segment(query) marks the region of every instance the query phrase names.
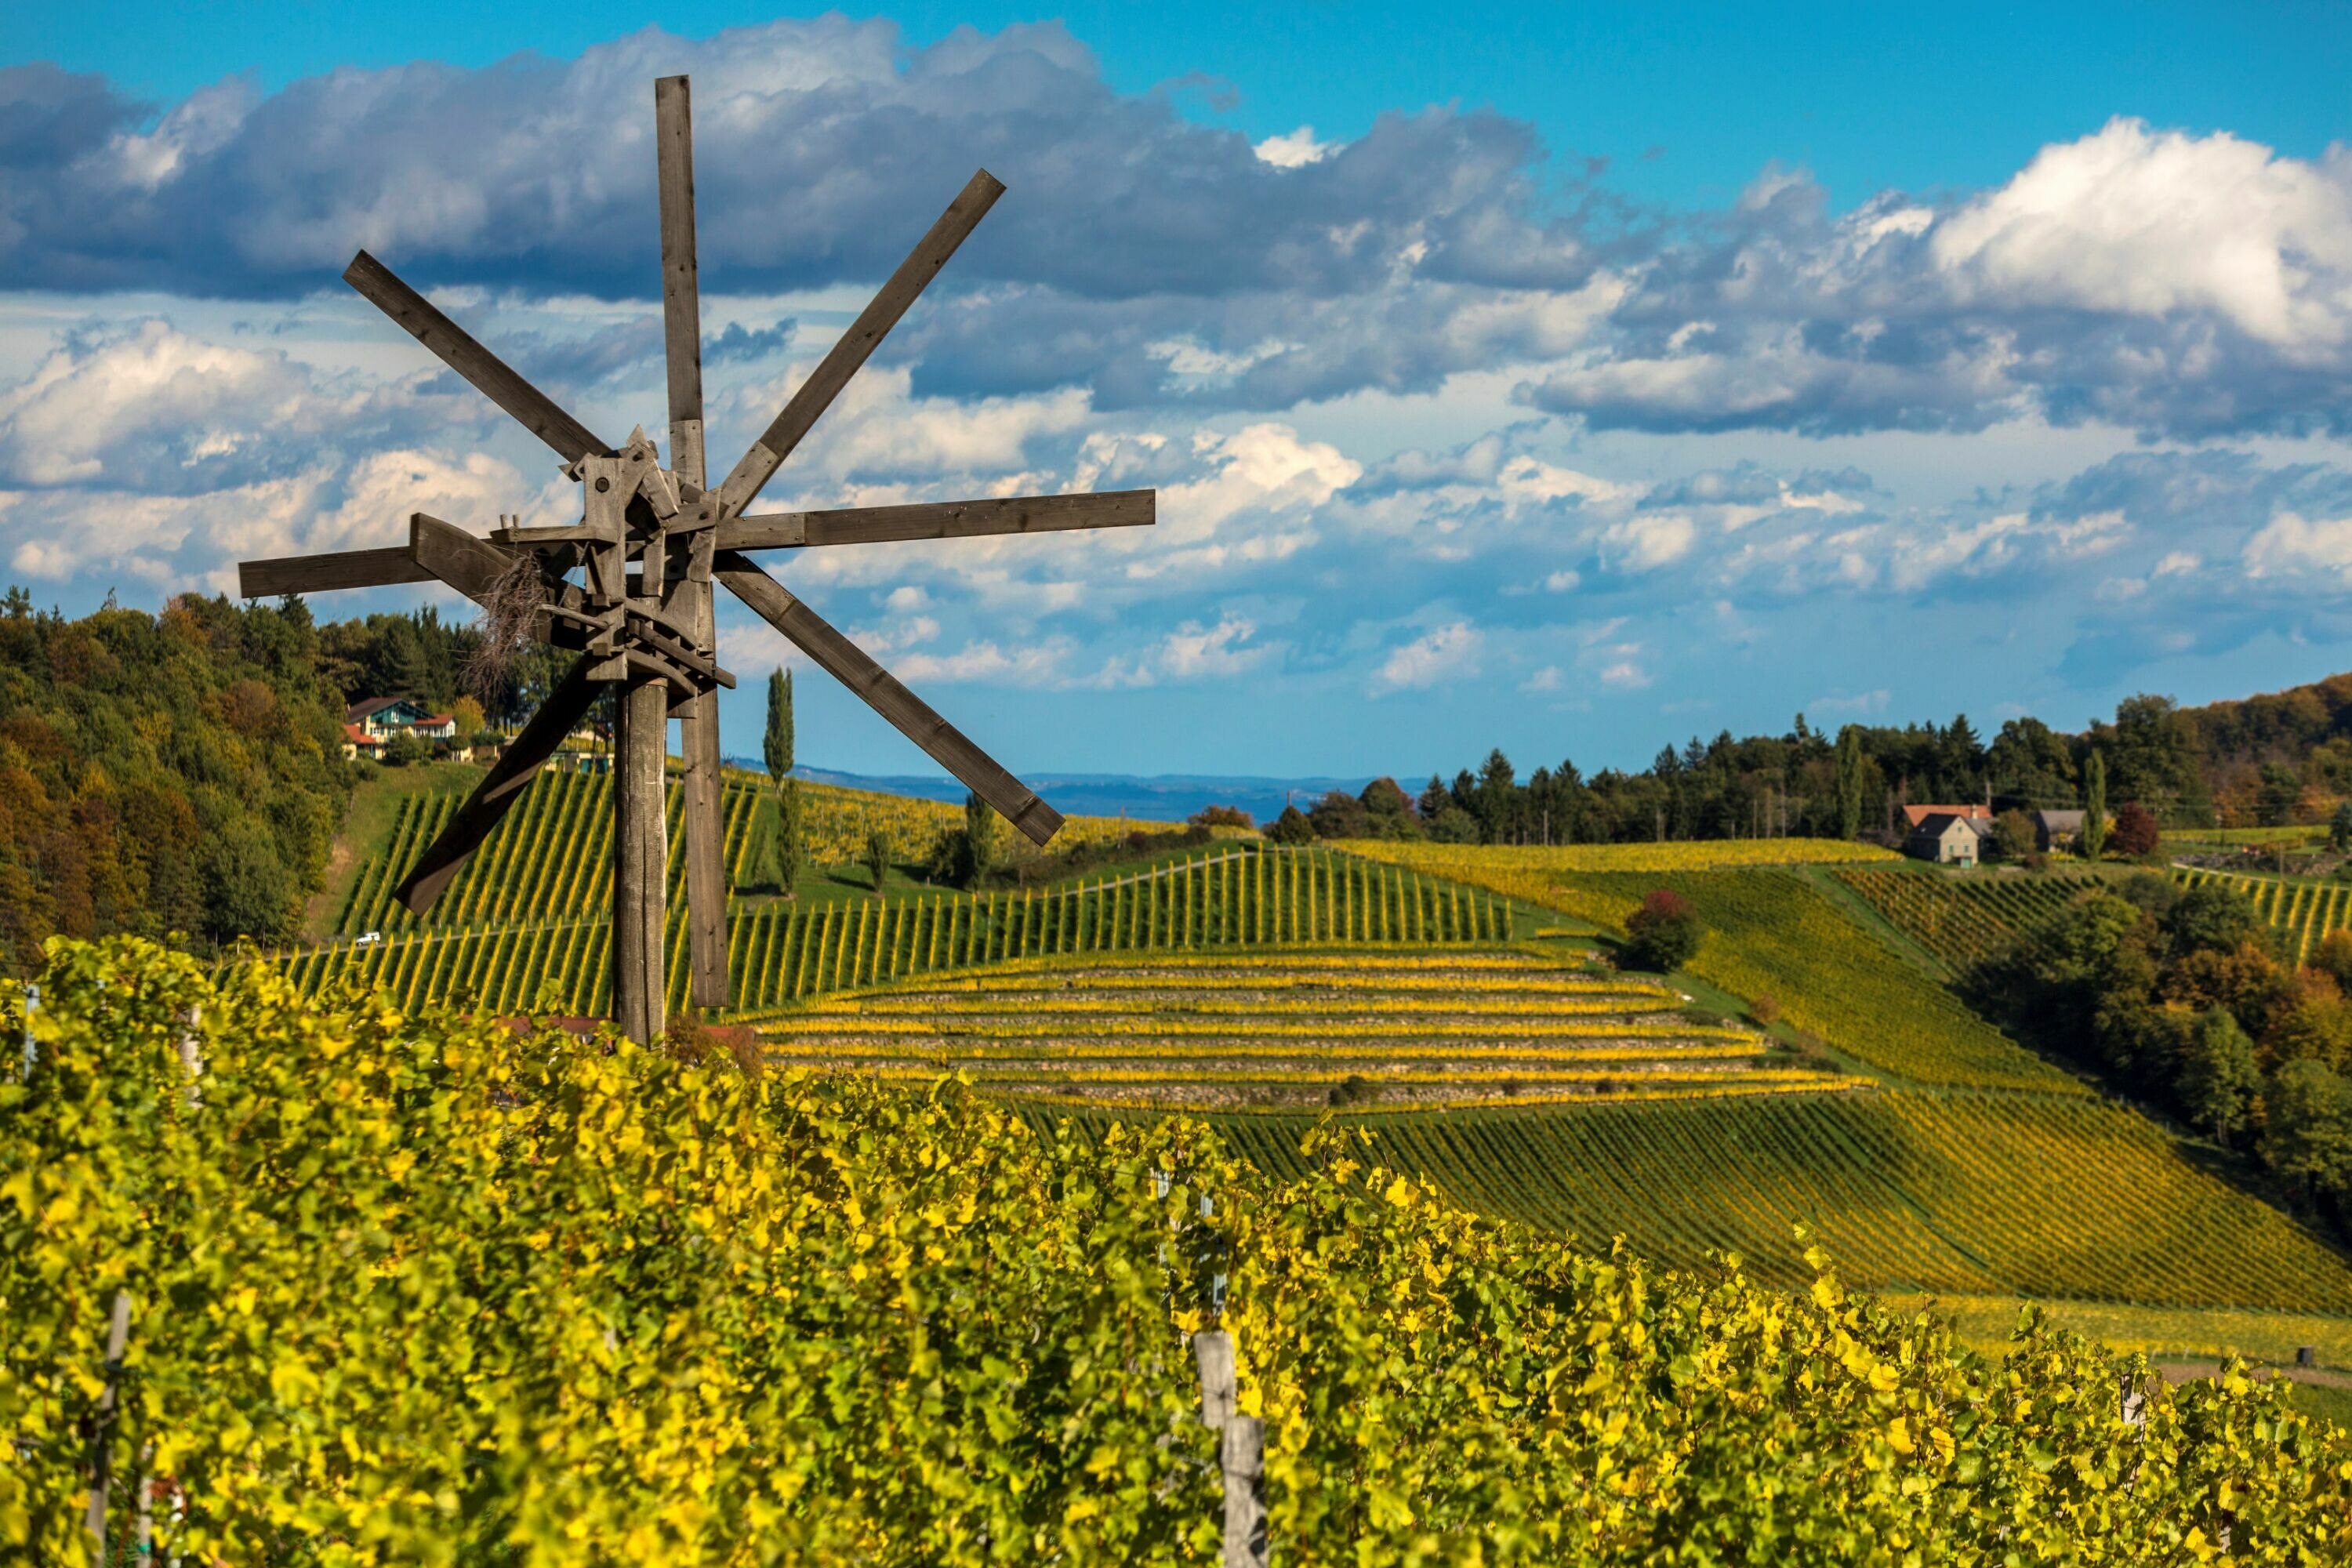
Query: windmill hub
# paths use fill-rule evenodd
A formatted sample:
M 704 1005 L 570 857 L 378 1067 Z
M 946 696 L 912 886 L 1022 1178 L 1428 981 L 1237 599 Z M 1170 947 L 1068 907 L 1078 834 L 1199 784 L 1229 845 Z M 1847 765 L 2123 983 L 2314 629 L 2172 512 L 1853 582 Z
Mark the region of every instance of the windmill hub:
M 717 661 L 713 589 L 720 584 L 1035 842 L 1047 842 L 1062 816 L 754 562 L 748 552 L 781 548 L 1150 525 L 1157 510 L 1152 490 L 1010 498 L 819 511 L 747 514 L 751 502 L 1005 189 L 984 170 L 976 174 L 719 486 L 705 478 L 688 80 L 677 76 L 656 82 L 662 268 L 672 464 L 667 468 L 641 426 L 619 447 L 609 446 L 363 250 L 344 278 L 459 374 L 556 451 L 583 491 L 578 524 L 531 528 L 506 521 L 486 539 L 422 513 L 412 514 L 406 546 L 242 563 L 240 589 L 248 596 L 440 581 L 500 615 L 520 584 L 530 634 L 580 656 L 397 889 L 412 914 L 424 914 L 608 684 L 621 688 L 613 889 L 612 997 L 621 1028 L 641 1041 L 660 1032 L 665 1010 L 667 720 L 680 720 L 690 1000 L 706 1008 L 729 1005 L 717 692 L 736 681 Z

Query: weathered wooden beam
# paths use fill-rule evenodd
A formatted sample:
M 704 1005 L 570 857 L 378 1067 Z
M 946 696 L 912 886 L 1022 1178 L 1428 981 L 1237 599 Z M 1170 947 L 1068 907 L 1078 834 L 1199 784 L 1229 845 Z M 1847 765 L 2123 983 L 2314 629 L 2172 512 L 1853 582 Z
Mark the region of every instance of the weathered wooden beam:
M 664 927 L 667 862 L 666 781 L 667 701 L 662 680 L 636 676 L 624 688 L 621 697 L 615 778 L 613 894 L 614 1016 L 622 1033 L 641 1043 L 652 1044 L 666 1024 Z
M 407 547 L 392 547 L 250 561 L 239 563 L 240 595 L 250 598 L 397 585 L 435 580 L 431 573 L 415 563 Z
M 597 696 L 597 686 L 586 678 L 591 658 L 576 660 L 560 682 L 395 889 L 395 898 L 415 916 L 426 913 L 448 883 L 513 804 L 541 765 L 553 755 L 588 711 Z
M 470 384 L 570 462 L 590 454 L 610 455 L 612 449 L 562 408 L 443 314 L 370 254 L 362 249 L 343 274 L 344 279 Z
M 714 560 L 714 575 L 756 612 L 1036 844 L 1045 844 L 1063 824 L 1061 816 L 848 639 L 743 555 L 721 552 Z
M 517 557 L 501 547 L 447 522 L 420 512 L 412 514 L 410 554 L 421 569 L 478 604 L 486 599 L 499 580 L 512 567 Z
M 695 216 L 690 89 L 688 77 L 659 78 L 656 83 L 657 176 L 666 354 L 673 473 L 699 489 L 704 482 L 703 410 L 698 317 L 698 278 Z
M 721 549 L 746 550 L 959 538 L 1152 525 L 1156 521 L 1156 490 L 1138 489 L 1086 494 L 1035 496 L 910 504 L 885 507 L 746 515 L 720 523 L 718 532 Z
M 733 468 L 719 489 L 722 517 L 739 516 L 1004 191 L 1004 186 L 984 169 L 977 172 L 761 435 Z

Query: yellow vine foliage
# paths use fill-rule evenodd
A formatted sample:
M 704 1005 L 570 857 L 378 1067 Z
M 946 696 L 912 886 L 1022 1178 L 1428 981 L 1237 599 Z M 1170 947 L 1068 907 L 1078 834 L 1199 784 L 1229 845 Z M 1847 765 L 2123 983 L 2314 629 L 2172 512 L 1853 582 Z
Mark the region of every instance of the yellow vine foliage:
M 692 1067 L 615 1040 L 520 1034 L 443 1011 L 407 1016 L 362 995 L 309 1002 L 259 964 L 209 976 L 185 959 L 130 942 L 53 946 L 37 1011 L 8 995 L 0 1026 L 36 1046 L 30 1075 L 0 1075 L 0 1550 L 18 1562 L 88 1562 L 80 1513 L 110 1300 L 127 1291 L 132 1324 L 110 1450 L 116 1476 L 159 1478 L 158 1554 L 230 1563 L 1170 1563 L 1215 1561 L 1218 1486 L 1185 1334 L 1217 1321 L 1235 1337 L 1244 1407 L 1266 1419 L 1269 1533 L 1286 1564 L 2123 1563 L 2336 1563 L 2352 1549 L 2352 1445 L 2239 1371 L 2179 1390 L 2028 1316 L 2004 1361 L 1965 1353 L 1941 1322 L 1849 1295 L 1826 1270 L 1795 1295 L 1758 1289 L 1732 1260 L 1675 1274 L 1453 1211 L 1428 1186 L 1385 1171 L 1361 1134 L 1313 1133 L 1291 1179 L 1260 1177 L 1195 1121 L 1039 1135 L 945 1079 L 920 1092 Z

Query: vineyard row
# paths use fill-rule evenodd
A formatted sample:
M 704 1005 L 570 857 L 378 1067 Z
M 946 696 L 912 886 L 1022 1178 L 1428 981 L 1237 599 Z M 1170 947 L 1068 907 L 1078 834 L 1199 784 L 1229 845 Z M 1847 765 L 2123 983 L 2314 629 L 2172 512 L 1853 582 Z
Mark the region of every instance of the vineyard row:
M 1325 851 L 1238 853 L 1100 885 L 797 908 L 781 900 L 731 911 L 729 958 L 739 1012 L 777 1008 L 804 996 L 925 973 L 1032 956 L 1304 943 L 1473 943 L 1507 940 L 1512 925 L 1509 902 L 1485 891 Z M 599 917 L 447 932 L 426 931 L 362 947 L 349 942 L 292 953 L 280 962 L 308 994 L 350 981 L 382 991 L 402 1006 L 460 999 L 503 1013 L 532 1009 L 598 1015 L 606 1010 L 609 924 Z M 673 1011 L 685 1007 L 685 931 L 679 901 L 672 900 L 668 970 Z

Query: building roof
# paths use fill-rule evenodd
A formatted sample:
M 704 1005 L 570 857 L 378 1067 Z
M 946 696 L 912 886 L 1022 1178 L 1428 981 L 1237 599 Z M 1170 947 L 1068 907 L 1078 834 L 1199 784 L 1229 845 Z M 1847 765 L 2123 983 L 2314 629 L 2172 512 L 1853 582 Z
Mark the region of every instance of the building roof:
M 2046 828 L 2056 830 L 2080 830 L 2085 820 L 2085 813 L 2083 809 L 2039 810 L 2034 815 L 2038 823 Z
M 1989 806 L 1981 805 L 1906 805 L 1901 808 L 1909 826 L 1919 827 L 1930 816 L 1944 815 L 1977 820 L 1990 821 L 1994 814 Z
M 415 710 L 419 706 L 410 699 L 396 697 L 375 697 L 362 700 L 347 707 L 346 722 L 362 722 L 368 718 L 385 710 L 395 707 L 405 707 Z
M 375 747 L 383 743 L 379 738 L 369 733 L 359 724 L 346 722 L 342 727 L 345 742 L 362 747 Z
M 1972 835 L 1980 838 L 1990 832 L 1991 825 L 1989 819 L 1945 810 L 1936 810 L 1915 825 L 1914 834 L 1940 839 L 1955 824 L 1967 827 Z

